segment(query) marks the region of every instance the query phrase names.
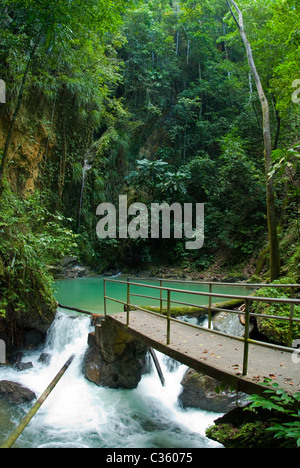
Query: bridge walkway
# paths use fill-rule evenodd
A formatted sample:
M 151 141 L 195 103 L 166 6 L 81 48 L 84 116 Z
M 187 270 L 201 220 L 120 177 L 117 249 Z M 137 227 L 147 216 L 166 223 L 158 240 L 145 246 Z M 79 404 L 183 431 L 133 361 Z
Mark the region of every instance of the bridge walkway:
M 172 319 L 170 334 L 170 344 L 166 344 L 166 318 L 159 315 L 154 315 L 141 310 L 131 310 L 130 315 L 130 322 L 127 326 L 127 312 L 106 316 L 106 320 L 112 320 L 129 333 L 153 348 L 200 372 L 204 373 L 245 393 L 261 393 L 269 387 L 263 383 L 266 378 L 276 383 L 290 394 L 300 391 L 300 365 L 293 362 L 291 351 L 270 348 L 257 344 L 249 344 L 247 375 L 243 375 L 243 361 L 244 345 L 243 341 L 206 329 L 194 328 L 187 324 Z

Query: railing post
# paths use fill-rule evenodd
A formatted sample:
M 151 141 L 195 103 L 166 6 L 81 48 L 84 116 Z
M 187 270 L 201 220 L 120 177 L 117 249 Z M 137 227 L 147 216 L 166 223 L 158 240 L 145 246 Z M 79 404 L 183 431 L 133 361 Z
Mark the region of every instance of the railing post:
M 128 278 L 127 285 L 127 308 L 126 306 L 127 314 L 127 327 L 129 326 L 130 316 L 129 318 L 130 308 L 130 283 Z
M 106 319 L 107 313 L 107 307 L 106 292 L 106 281 L 104 278 L 104 284 L 103 282 L 104 286 L 104 315 Z
M 169 289 L 167 292 L 167 345 L 171 344 L 170 343 L 170 331 L 171 319 L 170 321 L 171 315 L 171 292 Z
M 163 312 L 163 291 L 164 290 L 160 289 L 160 312 L 161 316 Z M 161 280 L 160 280 L 160 287 L 161 289 L 163 285 L 163 281 Z
M 291 304 L 290 307 L 290 320 L 289 324 L 288 341 L 288 345 L 291 346 L 292 346 L 293 340 L 293 326 L 294 308 L 294 304 Z M 291 287 L 291 299 L 295 299 L 295 288 L 293 287 Z
M 209 296 L 209 329 L 213 328 L 212 327 L 212 296 Z M 209 292 L 211 295 L 212 291 L 212 285 L 210 282 L 209 287 Z
M 245 326 L 244 345 L 244 349 L 243 368 L 243 375 L 246 376 L 248 372 L 248 366 L 249 346 L 250 325 L 250 301 L 246 299 L 245 303 L 246 307 L 245 308 Z

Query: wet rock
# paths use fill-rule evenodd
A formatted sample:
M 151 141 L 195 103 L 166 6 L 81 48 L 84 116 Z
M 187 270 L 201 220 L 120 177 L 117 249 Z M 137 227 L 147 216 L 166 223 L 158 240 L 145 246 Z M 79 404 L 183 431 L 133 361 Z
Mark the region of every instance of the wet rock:
M 231 391 L 227 385 L 224 389 L 220 390 L 221 386 L 220 382 L 204 374 L 199 373 L 190 368 L 186 373 L 181 383 L 183 388 L 181 393 L 179 396 L 179 403 L 185 408 L 190 407 L 218 413 L 226 413 L 236 406 L 237 402 L 241 405 L 246 395 L 244 394 L 238 394 L 234 391 Z M 216 391 L 219 387 L 219 392 Z
M 213 320 L 213 324 L 214 330 L 229 334 L 235 336 L 239 337 L 243 337 L 245 332 L 245 328 L 240 319 L 239 315 L 235 314 L 231 314 L 226 312 L 221 312 L 215 316 Z
M 64 277 L 69 278 L 74 278 L 72 279 L 84 277 L 86 273 L 86 271 L 85 267 L 82 267 L 77 265 L 77 266 L 74 267 L 65 271 L 64 276 Z
M 33 366 L 32 362 L 24 363 L 19 361 L 19 362 L 16 363 L 14 367 L 20 371 L 29 370 L 27 369 L 33 368 Z
M 94 383 L 100 387 L 102 381 L 101 374 L 101 368 L 102 360 L 98 349 L 95 344 L 95 342 L 91 343 L 92 339 L 90 335 L 89 340 L 90 344 L 84 358 L 83 371 L 85 376 L 87 380 Z
M 51 359 L 51 356 L 47 353 L 42 353 L 39 358 L 38 361 L 39 362 L 45 364 L 49 364 Z
M 9 401 L 15 404 L 19 404 L 32 401 L 36 399 L 36 396 L 34 392 L 18 383 L 7 381 L 0 381 L 0 395 Z
M 80 278 L 87 275 L 90 271 L 87 267 L 80 265 L 79 259 L 74 256 L 68 256 L 63 259 L 59 265 L 47 265 L 48 270 L 52 275 L 56 279 L 73 279 Z
M 83 371 L 86 378 L 97 385 L 116 389 L 120 388 L 127 389 L 133 389 L 137 387 L 142 377 L 145 368 L 148 349 L 145 345 L 111 323 L 103 322 L 101 326 L 96 325 L 96 332 L 89 335 L 89 347 L 86 353 L 83 366 Z

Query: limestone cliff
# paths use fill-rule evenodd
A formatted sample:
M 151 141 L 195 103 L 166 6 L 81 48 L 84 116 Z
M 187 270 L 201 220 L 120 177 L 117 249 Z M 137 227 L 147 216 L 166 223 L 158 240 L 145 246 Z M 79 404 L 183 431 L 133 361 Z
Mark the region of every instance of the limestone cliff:
M 14 191 L 25 194 L 32 193 L 36 187 L 40 172 L 43 170 L 43 165 L 47 163 L 47 158 L 51 158 L 56 140 L 56 136 L 52 130 L 51 115 L 51 109 L 46 105 L 42 110 L 40 105 L 38 110 L 24 104 L 16 121 L 12 137 L 9 153 L 9 160 L 6 171 L 6 175 Z M 4 146 L 8 131 L 11 119 L 11 113 L 8 106 L 6 104 L 0 117 L 0 148 Z

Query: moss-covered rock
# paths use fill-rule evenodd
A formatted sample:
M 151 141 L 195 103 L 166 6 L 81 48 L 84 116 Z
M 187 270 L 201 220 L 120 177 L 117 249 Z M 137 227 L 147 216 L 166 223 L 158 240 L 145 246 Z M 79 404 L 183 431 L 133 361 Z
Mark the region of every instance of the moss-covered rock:
M 208 376 L 203 373 L 199 373 L 192 369 L 188 369 L 185 374 L 181 382 L 182 390 L 178 398 L 179 403 L 185 408 L 196 408 L 217 413 L 226 413 L 236 406 L 238 402 L 241 403 L 244 396 L 244 394 L 239 394 L 226 385 L 223 386 L 222 383 L 213 378 Z
M 246 410 L 241 408 L 237 408 L 232 411 L 221 418 L 216 420 L 214 425 L 209 427 L 206 431 L 207 437 L 220 443 L 226 448 L 296 448 L 296 442 L 292 439 L 276 439 L 273 432 L 267 431 L 273 424 L 282 420 L 282 416 L 266 410 L 261 410 L 255 413 Z

